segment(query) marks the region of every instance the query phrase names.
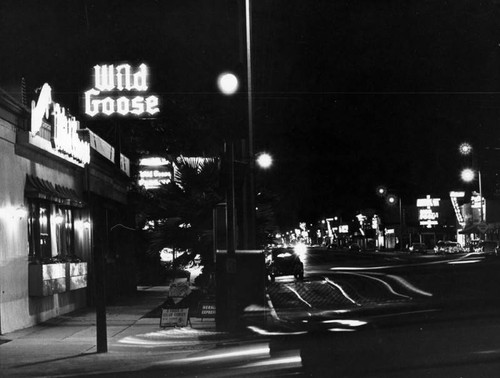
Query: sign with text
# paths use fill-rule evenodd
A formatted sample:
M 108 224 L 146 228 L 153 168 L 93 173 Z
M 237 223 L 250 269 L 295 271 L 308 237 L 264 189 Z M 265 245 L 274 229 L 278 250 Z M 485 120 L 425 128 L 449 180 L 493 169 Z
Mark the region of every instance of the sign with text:
M 189 308 L 163 308 L 162 310 L 160 322 L 160 327 L 186 327 L 188 323 L 188 318 Z
M 440 198 L 431 198 L 430 195 L 427 195 L 426 198 L 421 199 L 417 199 L 417 206 L 418 208 L 420 225 L 429 228 L 438 225 L 439 212 L 432 209 L 436 207 L 439 207 L 440 203 Z
M 35 139 L 40 132 L 45 121 L 50 127 L 50 140 L 52 149 L 51 152 L 60 156 L 78 165 L 83 166 L 90 162 L 90 146 L 88 142 L 81 139 L 78 133 L 80 129 L 80 125 L 76 118 L 70 115 L 63 106 L 53 101 L 51 87 L 45 82 L 40 91 L 37 101 L 32 101 L 31 110 L 31 134 Z
M 146 189 L 156 189 L 160 188 L 162 184 L 167 184 L 171 182 L 173 178 L 173 166 L 171 162 L 163 158 L 159 157 L 151 157 L 147 158 L 141 159 L 139 165 L 140 165 L 139 176 L 138 184 Z
M 153 94 L 148 94 L 149 69 L 144 63 L 135 69 L 130 65 L 125 63 L 117 65 L 94 65 L 94 87 L 85 92 L 85 113 L 91 117 L 101 114 L 107 116 L 118 114 L 124 116 L 130 115 L 135 116 L 153 116 L 159 112 L 159 97 Z
M 216 314 L 216 305 L 214 301 L 202 301 L 199 306 L 200 316 L 202 318 L 215 318 Z

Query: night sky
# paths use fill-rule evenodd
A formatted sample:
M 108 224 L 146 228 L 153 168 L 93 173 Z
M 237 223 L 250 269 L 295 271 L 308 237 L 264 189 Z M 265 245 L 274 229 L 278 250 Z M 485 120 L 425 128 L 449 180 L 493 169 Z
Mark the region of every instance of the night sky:
M 427 194 L 445 197 L 450 190 L 465 189 L 459 178 L 460 169 L 467 163 L 458 153 L 459 142 L 470 141 L 477 152 L 475 161 L 483 165 L 486 184 L 492 186 L 497 158 L 482 152 L 500 145 L 500 1 L 456 0 L 442 1 L 254 0 L 252 4 L 253 30 L 252 36 L 255 152 L 265 150 L 273 154 L 275 163 L 271 171 L 257 173 L 258 184 L 279 194 L 285 210 L 281 215 L 290 219 L 313 219 L 341 211 L 345 214 L 368 207 L 381 207 L 375 188 L 382 183 L 410 202 Z M 125 61 L 135 64 L 146 62 L 151 66 L 151 90 L 163 98 L 162 118 L 187 132 L 212 132 L 217 138 L 246 129 L 245 91 L 232 98 L 223 97 L 216 89 L 216 77 L 220 73 L 229 69 L 245 80 L 244 1 L 77 0 L 45 1 L 3 0 L 0 4 L 0 86 L 7 87 L 25 76 L 29 91 L 47 82 L 53 87 L 55 100 L 68 107 L 77 116 L 82 113 L 81 102 L 83 92 L 91 86 L 92 67 L 97 64 Z M 210 153 L 211 147 L 196 146 L 200 151 L 176 148 L 174 135 L 168 149 L 185 153 Z M 89 126 L 99 133 L 106 133 L 99 121 L 89 121 Z M 138 122 L 133 127 L 151 128 L 151 122 Z

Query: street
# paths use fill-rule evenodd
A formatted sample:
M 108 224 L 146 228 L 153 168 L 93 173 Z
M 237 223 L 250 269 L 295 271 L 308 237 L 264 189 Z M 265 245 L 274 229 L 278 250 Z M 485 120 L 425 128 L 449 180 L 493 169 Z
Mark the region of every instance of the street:
M 406 253 L 366 253 L 336 252 L 324 249 L 309 249 L 304 259 L 306 268 L 304 281 L 289 276 L 279 277 L 268 288 L 268 296 L 272 311 L 267 320 L 259 323 L 250 311 L 244 318 L 254 335 L 219 343 L 211 349 L 173 355 L 168 344 L 154 343 L 132 343 L 126 346 L 129 352 L 143 353 L 147 349 L 148 367 L 140 371 L 141 376 L 204 376 L 208 377 L 257 376 L 406 377 L 493 377 L 500 367 L 500 307 L 498 301 L 500 258 L 478 254 L 436 255 L 410 255 Z M 121 372 L 119 376 L 136 376 L 137 371 Z
M 498 297 L 500 261 L 497 257 L 477 254 L 437 255 L 411 255 L 407 253 L 355 253 L 310 248 L 304 257 L 305 269 L 305 280 L 297 280 L 290 276 L 279 277 L 268 288 L 269 303 L 272 307 L 271 318 L 260 324 L 250 315 L 246 317 L 249 329 L 259 337 L 219 344 L 216 348 L 176 359 L 156 363 L 140 373 L 153 376 L 175 372 L 175 376 L 260 376 L 405 377 L 467 377 L 494 376 L 500 365 L 500 341 L 500 325 Z
M 413 255 L 395 252 L 347 252 L 309 247 L 304 256 L 305 276 L 303 280 L 288 276 L 279 277 L 267 286 L 269 308 L 265 309 L 250 306 L 240 319 L 248 331 L 236 334 L 220 334 L 215 331 L 214 323 L 203 319 L 193 319 L 192 327 L 162 329 L 158 327 L 158 318 L 145 316 L 150 303 L 161 303 L 165 291 L 148 289 L 142 293 L 150 299 L 129 312 L 122 306 L 112 307 L 109 316 L 109 353 L 93 353 L 93 313 L 66 319 L 64 323 L 48 324 L 36 331 L 27 330 L 0 348 L 2 376 L 28 377 L 48 376 L 115 377 L 234 377 L 316 376 L 344 377 L 493 377 L 500 367 L 500 307 L 498 303 L 500 259 L 494 255 L 474 254 L 438 255 Z
M 340 376 L 452 376 L 486 376 L 498 366 L 499 349 L 498 337 L 500 332 L 498 292 L 500 288 L 500 260 L 495 256 L 476 254 L 436 255 L 411 255 L 407 253 L 358 253 L 311 249 L 305 257 L 305 278 L 303 282 L 282 278 L 269 287 L 268 293 L 273 304 L 276 323 L 267 332 L 271 336 L 271 344 L 274 354 L 295 348 L 300 351 L 302 363 L 307 371 L 319 375 L 336 372 Z M 465 374 L 470 367 L 474 373 Z

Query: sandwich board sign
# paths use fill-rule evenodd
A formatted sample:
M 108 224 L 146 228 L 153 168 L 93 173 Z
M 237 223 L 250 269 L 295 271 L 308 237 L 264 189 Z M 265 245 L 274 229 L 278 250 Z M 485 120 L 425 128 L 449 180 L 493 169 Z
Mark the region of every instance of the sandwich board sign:
M 216 316 L 216 306 L 215 301 L 201 301 L 199 307 L 200 312 L 200 316 L 202 319 L 205 318 L 215 318 Z
M 160 327 L 186 327 L 189 320 L 188 316 L 189 308 L 163 308 L 162 310 L 160 322 Z

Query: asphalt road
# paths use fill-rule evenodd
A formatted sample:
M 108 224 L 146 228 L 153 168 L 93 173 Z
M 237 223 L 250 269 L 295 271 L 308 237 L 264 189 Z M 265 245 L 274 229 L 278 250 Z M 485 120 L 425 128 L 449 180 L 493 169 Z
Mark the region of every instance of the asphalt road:
M 369 377 L 487 377 L 498 376 L 500 363 L 500 258 L 490 255 L 473 254 L 439 255 L 411 255 L 407 253 L 366 253 L 310 249 L 304 257 L 305 277 L 303 283 L 284 276 L 269 287 L 268 292 L 274 307 L 275 321 L 266 331 L 270 336 L 271 354 L 276 356 L 285 351 L 298 350 L 305 373 L 315 376 Z

